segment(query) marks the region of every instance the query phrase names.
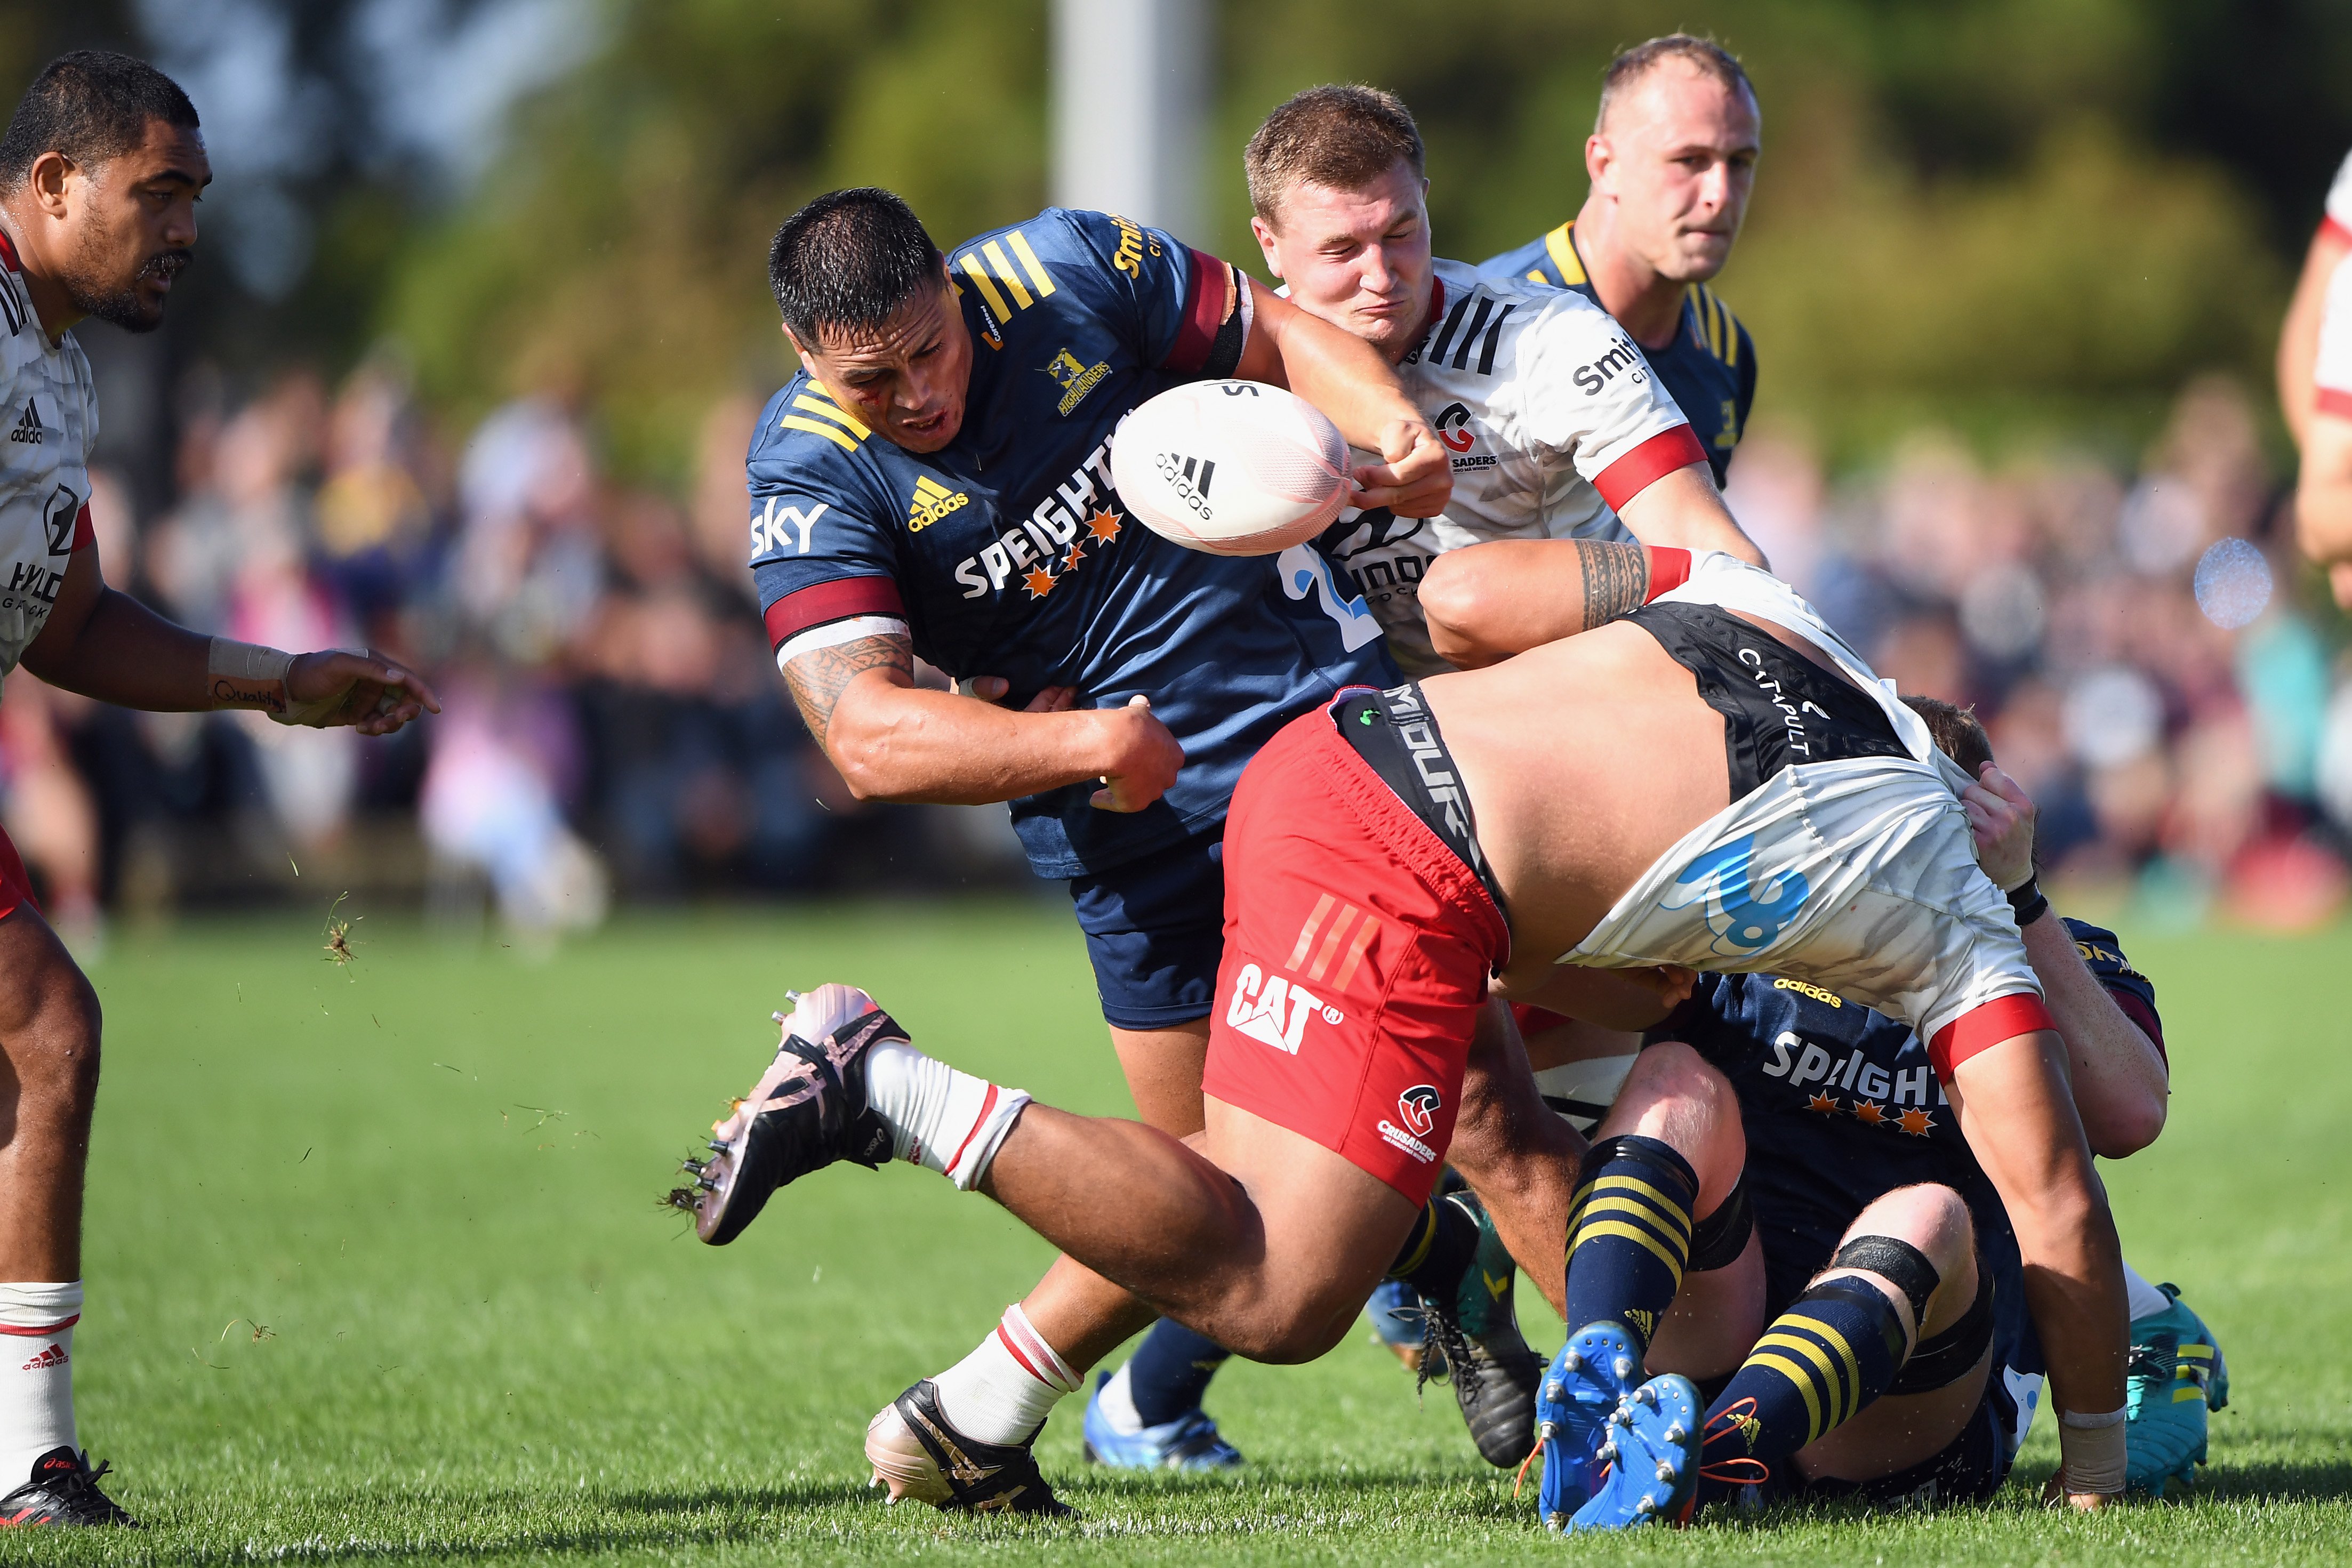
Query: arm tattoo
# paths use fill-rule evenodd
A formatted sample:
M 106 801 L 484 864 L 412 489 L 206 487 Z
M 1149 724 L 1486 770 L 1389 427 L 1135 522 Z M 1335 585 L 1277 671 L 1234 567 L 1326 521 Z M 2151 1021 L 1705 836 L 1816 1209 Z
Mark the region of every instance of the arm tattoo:
M 1591 630 L 1639 608 L 1648 599 L 1649 568 L 1646 549 L 1643 545 L 1579 539 L 1574 541 L 1582 570 L 1584 629 Z
M 907 635 L 886 634 L 862 638 L 803 653 L 790 660 L 782 671 L 804 723 L 820 746 L 824 747 L 834 710 L 844 690 L 856 675 L 873 668 L 895 668 L 912 675 L 911 639 Z

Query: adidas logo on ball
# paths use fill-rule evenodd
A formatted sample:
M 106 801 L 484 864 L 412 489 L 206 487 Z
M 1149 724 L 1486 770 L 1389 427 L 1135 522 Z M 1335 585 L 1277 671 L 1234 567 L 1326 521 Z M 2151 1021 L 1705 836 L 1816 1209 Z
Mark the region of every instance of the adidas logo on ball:
M 1170 489 L 1187 504 L 1202 521 L 1213 521 L 1214 514 L 1207 497 L 1216 463 L 1164 452 L 1157 455 L 1156 463 Z

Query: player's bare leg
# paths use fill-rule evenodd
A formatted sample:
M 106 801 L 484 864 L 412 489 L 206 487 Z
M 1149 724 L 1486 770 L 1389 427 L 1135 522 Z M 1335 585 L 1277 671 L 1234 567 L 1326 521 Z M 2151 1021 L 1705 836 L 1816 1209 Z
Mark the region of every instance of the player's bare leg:
M 1563 1275 L 1559 1266 L 1586 1141 L 1545 1104 L 1534 1082 L 1527 1051 L 1504 1003 L 1496 999 L 1482 1009 L 1466 1065 L 1462 1103 L 1447 1159 L 1477 1193 L 1506 1245 L 1556 1312 L 1563 1310 Z
M 55 1511 L 31 1494 L 68 1488 L 76 1507 L 88 1472 L 79 1456 L 72 1400 L 71 1343 L 82 1305 L 80 1239 L 85 1170 L 99 1077 L 101 1014 L 94 991 L 43 916 L 26 901 L 0 922 L 0 1488 L 33 1487 L 0 1503 L 0 1522 L 12 1514 Z M 127 1519 L 109 1502 L 98 1512 Z

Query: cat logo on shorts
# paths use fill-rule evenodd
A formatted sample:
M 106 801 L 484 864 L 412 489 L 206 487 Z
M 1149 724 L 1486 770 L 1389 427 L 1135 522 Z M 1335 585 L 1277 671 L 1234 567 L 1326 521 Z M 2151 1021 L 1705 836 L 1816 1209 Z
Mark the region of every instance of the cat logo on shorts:
M 1405 1125 L 1416 1137 L 1426 1138 L 1434 1126 L 1433 1113 L 1442 1105 L 1442 1096 L 1433 1085 L 1422 1084 L 1408 1089 L 1400 1095 L 1398 1104 L 1400 1117 Z
M 1294 1056 L 1298 1053 L 1307 1016 L 1318 1012 L 1327 1023 L 1337 1025 L 1346 1016 L 1300 986 L 1279 976 L 1265 977 L 1256 964 L 1244 964 L 1238 975 L 1236 986 L 1227 1011 L 1226 1022 L 1245 1035 Z
M 1696 858 L 1675 879 L 1676 887 L 1696 884 L 1696 896 L 1662 901 L 1662 907 L 1673 909 L 1703 903 L 1705 922 L 1717 937 L 1713 951 L 1753 954 L 1770 946 L 1794 920 L 1811 894 L 1806 876 L 1793 868 L 1776 875 L 1751 892 L 1750 867 L 1756 839 L 1752 832 L 1718 846 Z

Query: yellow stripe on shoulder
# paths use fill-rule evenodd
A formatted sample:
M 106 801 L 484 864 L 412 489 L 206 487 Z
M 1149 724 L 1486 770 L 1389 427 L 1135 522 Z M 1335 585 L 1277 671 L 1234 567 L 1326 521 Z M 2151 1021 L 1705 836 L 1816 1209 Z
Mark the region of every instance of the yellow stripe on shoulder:
M 1050 274 L 1045 267 L 1021 230 L 1013 229 L 1008 236 L 1009 244 L 1034 287 L 1036 296 L 1041 298 L 1051 295 L 1056 288 Z
M 995 286 L 980 256 L 967 251 L 959 259 L 958 264 L 978 287 L 985 302 L 1000 325 L 1009 321 L 1012 311 Z
M 1544 235 L 1545 246 L 1564 286 L 1574 287 L 1588 282 L 1587 276 L 1575 249 L 1571 234 L 1573 224 L 1572 218 Z
M 804 393 L 794 398 L 795 407 L 839 423 L 861 441 L 870 435 L 870 429 L 842 409 L 832 400 L 820 393 L 814 395 Z
M 828 439 L 844 449 L 854 453 L 858 449 L 856 441 L 840 430 L 829 424 L 797 415 L 785 415 L 778 421 L 780 428 L 793 429 L 814 434 Z

